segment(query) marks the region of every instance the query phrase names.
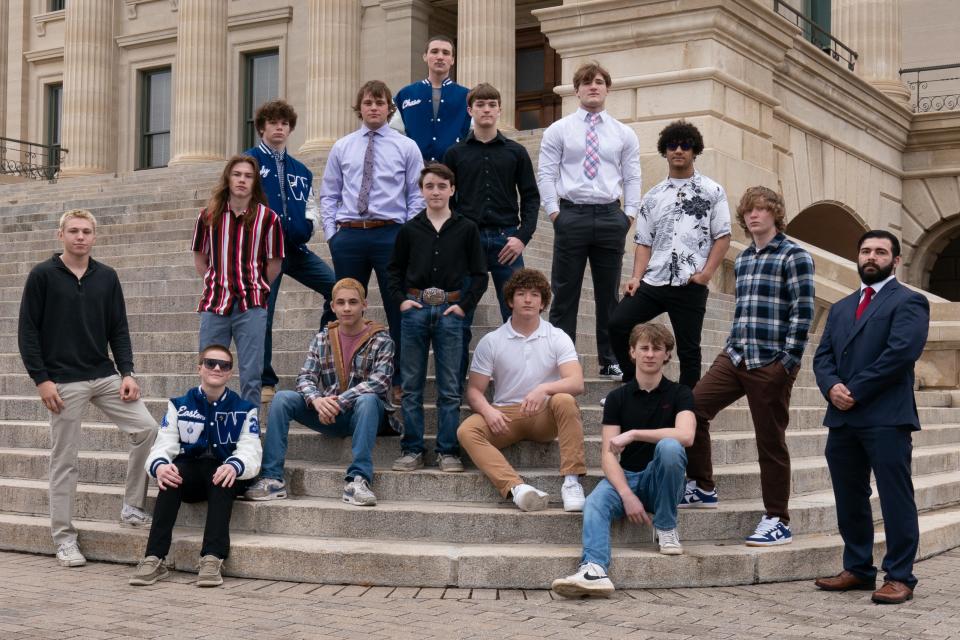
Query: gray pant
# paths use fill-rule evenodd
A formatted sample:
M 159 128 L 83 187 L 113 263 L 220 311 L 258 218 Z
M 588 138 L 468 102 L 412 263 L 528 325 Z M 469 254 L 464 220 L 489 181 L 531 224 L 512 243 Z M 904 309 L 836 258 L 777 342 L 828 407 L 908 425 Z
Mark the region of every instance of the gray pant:
M 199 346 L 200 351 L 212 344 L 218 344 L 229 348 L 232 338 L 236 344 L 236 358 L 239 371 L 241 397 L 259 408 L 261 399 L 261 375 L 263 370 L 264 344 L 267 321 L 267 309 L 256 307 L 241 313 L 234 305 L 232 314 L 223 316 L 204 311 L 200 315 Z
M 78 459 L 81 437 L 81 419 L 88 402 L 96 406 L 127 435 L 132 446 L 128 462 L 124 502 L 134 507 L 144 508 L 148 481 L 145 465 L 157 431 L 157 423 L 147 410 L 143 401 L 125 402 L 120 399 L 121 378 L 118 374 L 88 381 L 57 384 L 57 390 L 65 405 L 59 414 L 51 414 L 51 434 L 52 446 L 49 474 L 50 482 L 49 497 L 52 534 L 56 545 L 76 542 L 77 532 L 72 523 L 73 508 L 79 472 Z

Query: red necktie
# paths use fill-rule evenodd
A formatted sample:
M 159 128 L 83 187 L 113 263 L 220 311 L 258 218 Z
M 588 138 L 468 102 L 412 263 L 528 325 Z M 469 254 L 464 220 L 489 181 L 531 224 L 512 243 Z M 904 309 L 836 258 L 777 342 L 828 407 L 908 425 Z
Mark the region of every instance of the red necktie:
M 860 302 L 856 311 L 856 319 L 859 320 L 871 301 L 875 291 L 869 286 L 864 289 L 864 294 L 862 299 Z

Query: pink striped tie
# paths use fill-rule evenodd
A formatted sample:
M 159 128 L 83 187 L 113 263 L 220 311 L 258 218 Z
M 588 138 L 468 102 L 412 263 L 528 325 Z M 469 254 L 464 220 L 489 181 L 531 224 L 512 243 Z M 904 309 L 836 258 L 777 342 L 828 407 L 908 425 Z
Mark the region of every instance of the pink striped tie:
M 589 180 L 593 180 L 597 175 L 600 163 L 599 150 L 599 143 L 596 126 L 600 119 L 600 113 L 589 113 L 587 119 L 589 126 L 586 134 L 585 157 L 583 167 L 584 174 Z

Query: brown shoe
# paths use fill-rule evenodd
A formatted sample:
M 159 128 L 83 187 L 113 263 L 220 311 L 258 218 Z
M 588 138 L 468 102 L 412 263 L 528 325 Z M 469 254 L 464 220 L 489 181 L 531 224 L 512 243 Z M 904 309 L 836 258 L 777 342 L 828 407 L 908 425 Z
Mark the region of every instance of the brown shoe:
M 892 580 L 886 580 L 881 588 L 875 591 L 872 596 L 872 601 L 878 604 L 901 604 L 913 598 L 913 590 L 905 584 L 901 582 Z
M 830 591 L 871 590 L 876 590 L 876 583 L 875 579 L 869 580 L 862 579 L 858 577 L 850 571 L 844 570 L 838 576 L 816 579 L 815 586 L 823 590 Z
M 392 404 L 400 406 L 402 401 L 402 387 L 398 385 L 392 387 L 391 392 L 391 396 Z

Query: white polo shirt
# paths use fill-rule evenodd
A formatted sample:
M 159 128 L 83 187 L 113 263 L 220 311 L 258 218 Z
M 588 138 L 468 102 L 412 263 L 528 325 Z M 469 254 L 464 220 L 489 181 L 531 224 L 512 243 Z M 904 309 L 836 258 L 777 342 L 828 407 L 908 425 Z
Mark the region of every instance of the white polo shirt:
M 494 383 L 494 405 L 499 406 L 519 404 L 529 392 L 539 384 L 560 380 L 559 366 L 565 363 L 578 360 L 574 344 L 567 334 L 541 317 L 538 328 L 528 337 L 515 331 L 509 320 L 499 328 L 483 337 L 475 349 L 470 370 L 490 377 Z

